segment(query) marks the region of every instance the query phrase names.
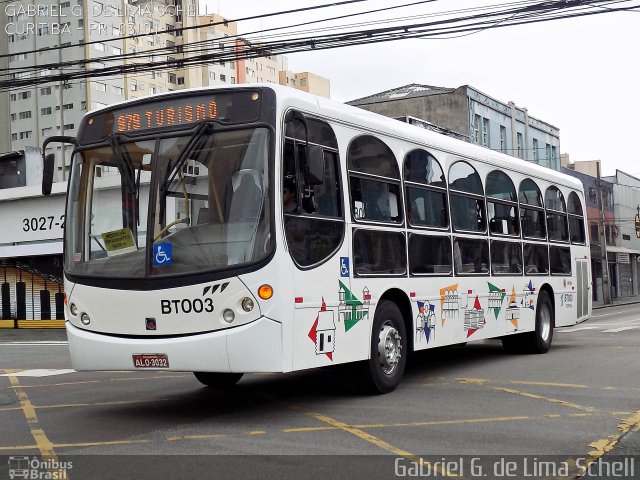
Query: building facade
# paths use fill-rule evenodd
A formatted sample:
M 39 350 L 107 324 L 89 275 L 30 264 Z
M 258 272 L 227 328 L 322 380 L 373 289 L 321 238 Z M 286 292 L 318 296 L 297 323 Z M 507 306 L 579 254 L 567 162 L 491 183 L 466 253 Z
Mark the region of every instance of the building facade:
M 530 116 L 526 108 L 517 107 L 513 102 L 502 102 L 491 97 L 468 85 L 464 85 L 457 88 L 449 88 L 415 84 L 411 84 L 351 101 L 346 103 L 393 118 L 407 116 L 414 117 L 437 125 L 463 136 L 468 136 L 471 142 L 560 171 L 560 142 L 559 129 L 549 123 Z
M 604 220 L 604 238 L 607 248 L 606 256 L 610 283 L 610 292 L 612 297 L 617 296 L 617 285 L 616 254 L 611 250 L 615 243 L 616 221 L 616 214 L 613 201 L 614 195 L 613 191 L 614 185 L 610 182 L 602 179 L 598 181 L 599 160 L 594 169 L 593 162 L 582 162 L 568 163 L 568 156 L 563 156 L 564 164 L 561 168 L 561 172 L 572 176 L 580 180 L 584 186 L 588 234 L 590 242 L 592 285 L 592 300 L 597 301 L 603 301 L 602 263 L 603 265 L 602 240 L 599 227 L 601 222 L 598 194 L 598 188 L 602 193 L 602 212 Z M 596 174 L 591 175 L 584 171 Z
M 611 291 L 618 297 L 626 297 L 637 296 L 640 292 L 640 200 L 640 179 L 616 169 L 616 175 L 603 178 L 613 184 L 613 193 L 616 222 L 613 233 L 615 242 L 614 246 L 607 249 L 614 254 L 614 258 L 609 260 L 610 266 L 613 271 L 611 275 L 615 288 Z

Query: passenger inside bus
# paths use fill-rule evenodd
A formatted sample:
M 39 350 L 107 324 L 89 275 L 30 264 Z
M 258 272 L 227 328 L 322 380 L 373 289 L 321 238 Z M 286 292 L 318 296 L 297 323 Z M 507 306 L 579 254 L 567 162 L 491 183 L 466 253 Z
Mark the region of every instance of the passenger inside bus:
M 295 185 L 293 181 L 289 179 L 285 179 L 283 183 L 283 209 L 284 213 L 293 213 L 297 212 L 298 206 L 296 200 L 296 190 Z

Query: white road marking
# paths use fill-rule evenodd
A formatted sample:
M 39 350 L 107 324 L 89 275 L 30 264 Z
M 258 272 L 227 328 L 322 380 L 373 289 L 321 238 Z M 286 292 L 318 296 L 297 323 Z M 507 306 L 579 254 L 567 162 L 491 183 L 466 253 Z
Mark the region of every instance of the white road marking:
M 27 377 L 42 377 L 59 375 L 72 373 L 76 371 L 73 369 L 33 369 L 29 370 L 25 370 L 12 373 L 8 374 L 4 374 L 0 375 L 4 377 L 10 376 Z
M 588 330 L 593 330 L 599 328 L 596 326 L 584 326 L 586 327 L 582 327 L 567 329 L 562 328 L 557 330 L 557 333 L 571 333 L 579 331 Z
M 67 346 L 69 341 L 17 341 L 15 342 L 0 342 L 0 346 Z
M 603 330 L 603 333 L 616 333 L 628 330 L 636 329 L 640 328 L 640 326 L 627 326 L 629 327 L 625 327 L 613 329 Z

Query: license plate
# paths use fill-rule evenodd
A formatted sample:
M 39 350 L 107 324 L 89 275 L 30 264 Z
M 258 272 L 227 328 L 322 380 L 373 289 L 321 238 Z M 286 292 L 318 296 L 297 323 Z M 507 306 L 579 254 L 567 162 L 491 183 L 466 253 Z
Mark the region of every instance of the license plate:
M 135 368 L 169 368 L 168 356 L 165 354 L 133 354 L 133 364 Z

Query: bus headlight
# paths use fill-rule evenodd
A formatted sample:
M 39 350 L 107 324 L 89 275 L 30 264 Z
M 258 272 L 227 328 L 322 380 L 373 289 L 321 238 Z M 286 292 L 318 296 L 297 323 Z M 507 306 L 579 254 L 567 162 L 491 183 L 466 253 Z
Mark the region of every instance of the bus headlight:
M 248 297 L 246 297 L 242 299 L 241 303 L 242 307 L 245 312 L 250 312 L 252 311 L 254 307 L 254 303 L 252 299 Z
M 231 323 L 234 321 L 235 317 L 235 313 L 230 309 L 225 309 L 223 312 L 223 318 L 227 323 Z
M 85 325 L 89 325 L 91 320 L 90 319 L 89 315 L 86 313 L 82 313 L 81 318 L 81 322 Z
M 70 312 L 73 316 L 77 316 L 78 314 L 78 309 L 76 304 L 75 303 L 71 303 L 69 307 Z

